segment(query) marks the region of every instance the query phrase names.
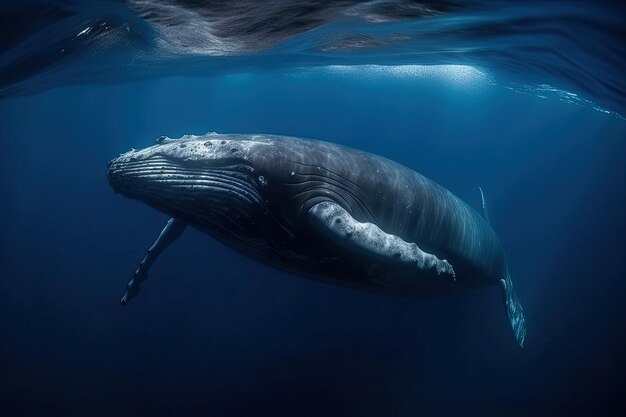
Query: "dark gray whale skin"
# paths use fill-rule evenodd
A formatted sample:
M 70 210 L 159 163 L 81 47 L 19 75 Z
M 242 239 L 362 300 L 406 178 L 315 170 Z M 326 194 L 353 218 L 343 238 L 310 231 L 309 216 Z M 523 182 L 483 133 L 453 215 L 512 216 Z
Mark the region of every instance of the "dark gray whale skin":
M 503 247 L 487 220 L 449 191 L 407 167 L 373 154 L 327 142 L 282 136 L 223 134 L 212 133 L 201 136 L 188 135 L 178 139 L 162 138 L 155 146 L 121 155 L 109 163 L 108 178 L 115 190 L 131 198 L 138 199 L 188 225 L 198 228 L 245 255 L 290 272 L 334 284 L 371 292 L 412 296 L 436 295 L 484 285 L 501 283 L 505 291 L 505 299 L 518 341 L 522 344 L 525 331 L 519 336 L 512 318 L 519 313 L 523 328 L 523 316 L 509 276 Z M 324 206 L 325 201 L 344 209 L 348 220 L 383 232 L 365 245 L 351 244 L 351 233 L 324 233 L 324 228 L 334 226 L 312 218 L 313 208 Z M 436 268 L 419 268 L 412 262 L 399 262 L 402 253 L 376 251 L 376 243 L 399 238 L 417 248 L 454 269 L 447 274 Z
M 498 238 L 484 218 L 447 190 L 416 172 L 392 161 L 372 154 L 326 142 L 284 138 L 279 141 L 275 153 L 258 155 L 256 165 L 267 180 L 267 200 L 272 203 L 270 210 L 287 219 L 293 219 L 299 233 L 305 239 L 296 239 L 297 246 L 290 250 L 299 253 L 315 253 L 314 257 L 326 261 L 297 266 L 313 274 L 334 278 L 338 282 L 373 291 L 387 291 L 410 295 L 423 295 L 460 289 L 465 287 L 497 282 L 505 273 L 506 262 L 503 249 Z M 415 269 L 408 270 L 387 264 L 381 260 L 374 267 L 359 256 L 347 265 L 354 255 L 345 252 L 337 258 L 337 248 L 330 248 L 309 232 L 305 215 L 314 204 L 329 200 L 339 204 L 360 222 L 374 223 L 384 231 L 416 244 L 424 251 L 435 254 L 439 259 L 446 259 L 455 267 L 456 281 L 423 271 L 422 281 L 405 284 L 405 280 L 391 280 L 390 276 L 408 274 L 415 281 Z
M 231 208 L 229 216 L 208 202 L 202 206 L 203 196 L 180 192 L 168 201 L 158 194 L 135 192 L 123 183 L 134 179 L 121 176 L 122 166 L 112 162 L 109 173 L 112 186 L 130 197 L 137 198 L 214 236 L 224 243 L 247 255 L 287 270 L 365 290 L 412 295 L 424 295 L 495 283 L 506 274 L 505 254 L 499 239 L 483 217 L 446 189 L 412 170 L 383 157 L 332 143 L 297 138 L 261 135 L 214 135 L 166 142 L 154 146 L 190 146 L 193 141 L 201 141 L 203 147 L 216 147 L 222 158 L 202 161 L 187 161 L 187 166 L 194 169 L 224 165 L 236 166 L 246 182 L 259 193 L 260 200 L 240 213 Z M 423 250 L 449 261 L 456 273 L 456 280 L 397 265 L 359 253 L 351 253 L 342 247 L 334 247 L 311 229 L 306 215 L 309 209 L 321 201 L 332 201 L 342 206 L 358 221 L 374 223 L 384 231 L 416 244 Z M 269 144 L 243 148 L 239 145 L 246 140 Z M 409 284 L 388 277 L 409 274 Z M 172 159 L 172 163 L 185 166 L 185 162 Z M 146 186 L 137 179 L 139 188 Z

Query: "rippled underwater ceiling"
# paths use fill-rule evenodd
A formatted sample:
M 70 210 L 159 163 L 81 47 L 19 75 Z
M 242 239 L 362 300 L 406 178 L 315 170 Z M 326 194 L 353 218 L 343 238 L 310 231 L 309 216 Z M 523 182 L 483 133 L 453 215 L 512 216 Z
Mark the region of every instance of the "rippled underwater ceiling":
M 173 74 L 207 76 L 250 71 L 320 67 L 332 74 L 361 71 L 365 75 L 441 76 L 441 73 L 478 74 L 506 88 L 544 98 L 551 97 L 621 116 L 625 114 L 626 16 L 610 2 L 551 2 L 370 0 L 288 1 L 226 0 L 214 1 L 188 0 L 106 0 L 24 1 L 3 1 L 0 11 L 0 97 L 33 93 L 67 84 L 108 83 Z

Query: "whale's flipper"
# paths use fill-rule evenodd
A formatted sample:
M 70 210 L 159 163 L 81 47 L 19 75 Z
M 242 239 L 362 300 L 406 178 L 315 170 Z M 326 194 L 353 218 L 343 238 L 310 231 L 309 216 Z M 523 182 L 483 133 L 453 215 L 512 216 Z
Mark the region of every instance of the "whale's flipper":
M 178 219 L 171 218 L 161 232 L 157 239 L 149 249 L 139 266 L 135 272 L 132 280 L 128 283 L 126 291 L 120 302 L 124 306 L 128 301 L 139 293 L 141 284 L 147 279 L 148 270 L 160 254 L 174 241 L 181 235 L 187 224 Z
M 424 252 L 414 243 L 409 243 L 394 235 L 386 233 L 373 223 L 362 223 L 353 218 L 344 208 L 334 202 L 321 202 L 312 207 L 309 211 L 310 219 L 315 228 L 341 246 L 378 257 L 401 263 L 411 263 L 424 270 L 433 270 L 440 274 L 445 274 L 454 278 L 455 274 L 451 265 L 445 260 L 438 259 L 435 255 Z
M 519 346 L 523 348 L 526 335 L 526 325 L 522 307 L 519 299 L 515 291 L 510 275 L 507 270 L 505 278 L 500 280 L 500 283 L 503 290 L 505 304 L 507 311 L 508 317 L 516 339 Z
M 481 200 L 483 212 L 483 216 L 489 225 L 491 225 L 486 202 L 485 197 L 483 191 L 481 187 L 478 187 L 481 195 Z

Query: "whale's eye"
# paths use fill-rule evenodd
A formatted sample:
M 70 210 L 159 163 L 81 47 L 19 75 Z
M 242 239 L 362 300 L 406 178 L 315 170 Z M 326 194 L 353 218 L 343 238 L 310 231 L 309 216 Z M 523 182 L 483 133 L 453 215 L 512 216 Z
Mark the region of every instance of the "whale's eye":
M 258 178 L 258 180 L 261 184 L 265 184 L 266 180 L 264 176 L 262 175 L 261 174 Z

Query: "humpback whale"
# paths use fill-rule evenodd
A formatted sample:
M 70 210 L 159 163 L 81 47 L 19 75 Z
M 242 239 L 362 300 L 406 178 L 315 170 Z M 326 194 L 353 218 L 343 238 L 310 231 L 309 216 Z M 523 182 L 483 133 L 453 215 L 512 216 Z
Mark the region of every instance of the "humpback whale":
M 490 225 L 482 192 L 483 216 L 448 190 L 407 167 L 373 154 L 329 142 L 273 135 L 208 133 L 202 136 L 186 135 L 178 139 L 160 137 L 152 147 L 123 153 L 108 164 L 108 179 L 115 191 L 143 202 L 171 217 L 135 272 L 121 301 L 123 305 L 138 294 L 151 266 L 161 252 L 189 226 L 199 229 L 246 256 L 298 275 L 369 292 L 414 296 L 444 294 L 487 285 L 500 285 L 506 311 L 517 342 L 522 347 L 527 333 L 523 311 L 512 282 L 502 244 Z

